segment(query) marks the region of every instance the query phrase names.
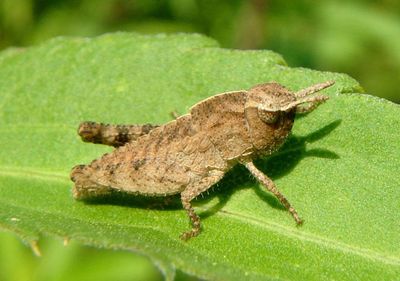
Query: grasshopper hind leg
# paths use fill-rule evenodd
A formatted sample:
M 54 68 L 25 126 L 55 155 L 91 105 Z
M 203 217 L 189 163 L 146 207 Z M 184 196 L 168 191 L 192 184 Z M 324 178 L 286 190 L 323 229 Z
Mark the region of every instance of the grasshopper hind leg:
M 97 144 L 103 144 L 112 146 L 117 147 L 122 146 L 129 142 L 134 141 L 139 137 L 148 133 L 159 125 L 148 124 L 136 125 L 116 125 L 99 123 L 88 121 L 85 122 L 83 122 L 79 125 L 78 132 L 84 142 L 89 142 Z

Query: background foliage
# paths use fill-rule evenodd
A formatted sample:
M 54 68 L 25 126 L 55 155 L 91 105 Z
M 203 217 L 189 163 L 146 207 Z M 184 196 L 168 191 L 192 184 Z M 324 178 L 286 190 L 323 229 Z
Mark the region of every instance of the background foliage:
M 270 0 L 252 0 L 248 1 L 234 0 L 223 0 L 219 1 L 207 0 L 94 0 L 1 0 L 0 5 L 0 49 L 10 46 L 26 46 L 59 35 L 74 35 L 91 36 L 113 31 L 134 31 L 146 33 L 175 32 L 196 32 L 205 34 L 217 40 L 223 47 L 251 49 L 268 49 L 281 53 L 289 65 L 346 73 L 360 82 L 368 93 L 399 102 L 400 94 L 396 82 L 400 74 L 400 2 L 393 0 L 374 1 L 368 0 L 336 1 L 332 0 L 314 2 L 309 0 L 290 1 Z

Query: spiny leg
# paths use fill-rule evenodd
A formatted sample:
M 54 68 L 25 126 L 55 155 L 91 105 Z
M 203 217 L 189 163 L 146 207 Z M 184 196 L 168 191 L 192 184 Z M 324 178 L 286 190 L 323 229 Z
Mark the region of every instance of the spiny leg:
M 249 162 L 245 164 L 246 168 L 250 171 L 252 175 L 260 181 L 265 187 L 277 197 L 282 204 L 291 214 L 295 220 L 298 225 L 302 224 L 303 222 L 301 218 L 298 215 L 296 211 L 287 200 L 282 193 L 280 193 L 273 181 L 260 171 L 253 163 L 254 162 Z
M 222 171 L 214 171 L 210 172 L 210 176 L 203 178 L 188 185 L 185 190 L 181 194 L 181 198 L 182 204 L 184 208 L 187 212 L 190 219 L 192 225 L 192 229 L 188 231 L 181 234 L 180 238 L 183 240 L 187 240 L 198 235 L 201 229 L 200 217 L 195 213 L 194 209 L 191 204 L 191 201 L 199 195 L 204 191 L 208 189 L 222 178 L 224 174 Z
M 181 197 L 183 207 L 187 212 L 190 219 L 192 225 L 192 229 L 181 234 L 180 238 L 185 241 L 189 239 L 190 238 L 197 236 L 200 232 L 201 228 L 200 218 L 195 212 L 190 202 L 191 201 L 189 198 L 185 197 Z
M 92 122 L 84 122 L 79 125 L 78 132 L 84 142 L 89 142 L 108 145 L 118 147 L 135 140 L 139 137 L 148 133 L 159 125 L 146 124 L 140 125 L 115 125 Z
M 175 111 L 171 111 L 173 112 L 170 112 L 171 117 L 174 119 L 175 119 L 179 118 L 179 114 Z

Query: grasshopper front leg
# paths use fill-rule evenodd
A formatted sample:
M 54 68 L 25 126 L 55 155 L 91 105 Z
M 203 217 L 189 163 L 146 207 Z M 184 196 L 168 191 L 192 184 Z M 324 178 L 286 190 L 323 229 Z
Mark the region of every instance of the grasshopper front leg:
M 290 213 L 293 217 L 297 224 L 300 225 L 304 222 L 303 221 L 299 216 L 297 212 L 294 208 L 285 197 L 277 188 L 273 181 L 260 171 L 253 163 L 254 162 L 247 162 L 249 163 L 245 163 L 246 168 L 250 171 L 250 173 L 272 193 L 276 196 L 281 203 Z

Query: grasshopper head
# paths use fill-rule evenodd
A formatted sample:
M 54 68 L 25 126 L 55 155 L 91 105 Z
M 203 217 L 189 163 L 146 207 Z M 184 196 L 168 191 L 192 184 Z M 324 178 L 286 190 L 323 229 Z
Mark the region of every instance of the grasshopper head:
M 334 84 L 333 80 L 322 83 L 317 84 L 297 92 L 293 93 L 278 83 L 268 83 L 257 85 L 248 91 L 248 99 L 245 106 L 247 122 L 251 132 L 253 142 L 257 148 L 264 149 L 273 150 L 280 146 L 288 136 L 293 124 L 296 113 L 307 113 L 312 111 L 320 104 L 329 98 L 323 95 L 311 95 Z

